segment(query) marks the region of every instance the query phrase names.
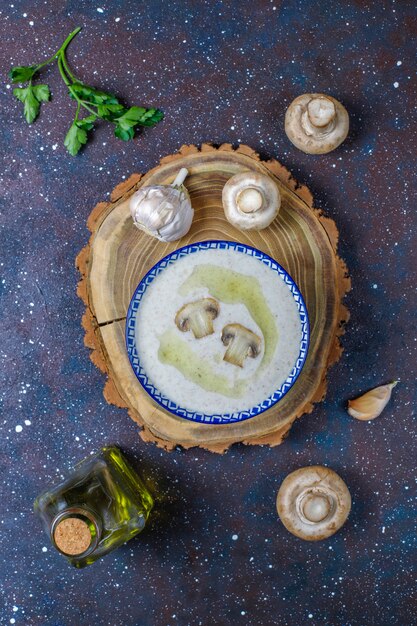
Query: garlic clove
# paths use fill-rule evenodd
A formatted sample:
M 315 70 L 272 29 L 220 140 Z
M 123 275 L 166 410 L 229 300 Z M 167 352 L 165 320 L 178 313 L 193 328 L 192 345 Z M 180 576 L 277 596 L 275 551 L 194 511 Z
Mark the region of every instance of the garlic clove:
M 348 413 L 356 419 L 364 421 L 372 420 L 379 416 L 391 398 L 392 389 L 397 385 L 398 381 L 394 381 L 388 384 L 377 387 L 367 392 L 363 395 L 355 399 L 348 402 Z

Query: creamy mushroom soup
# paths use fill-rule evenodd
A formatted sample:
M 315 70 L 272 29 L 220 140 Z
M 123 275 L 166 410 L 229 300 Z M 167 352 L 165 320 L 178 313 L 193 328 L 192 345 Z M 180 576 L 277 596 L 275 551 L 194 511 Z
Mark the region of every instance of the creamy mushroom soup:
M 284 382 L 294 366 L 300 350 L 301 324 L 297 307 L 289 288 L 278 275 L 258 259 L 231 249 L 225 250 L 199 250 L 178 259 L 162 271 L 148 286 L 138 308 L 136 323 L 136 348 L 142 366 L 150 381 L 164 396 L 187 410 L 209 414 L 235 413 L 252 408 L 273 394 Z M 200 314 L 210 316 L 203 319 L 203 327 L 209 334 L 197 339 L 180 309 L 194 311 L 195 307 L 184 307 L 200 300 L 202 308 Z M 234 336 L 241 326 L 246 330 L 242 335 Z M 230 328 L 222 337 L 222 332 L 225 327 Z M 236 341 L 231 348 L 230 341 Z

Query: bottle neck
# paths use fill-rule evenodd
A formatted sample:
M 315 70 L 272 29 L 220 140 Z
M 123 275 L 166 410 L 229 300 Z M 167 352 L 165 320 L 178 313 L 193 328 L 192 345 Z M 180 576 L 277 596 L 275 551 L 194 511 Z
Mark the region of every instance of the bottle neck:
M 97 516 L 94 512 L 85 507 L 72 506 L 65 509 L 56 515 L 51 524 L 51 540 L 55 548 L 67 557 L 77 557 L 86 556 L 92 553 L 96 548 L 100 540 L 101 534 L 101 525 Z

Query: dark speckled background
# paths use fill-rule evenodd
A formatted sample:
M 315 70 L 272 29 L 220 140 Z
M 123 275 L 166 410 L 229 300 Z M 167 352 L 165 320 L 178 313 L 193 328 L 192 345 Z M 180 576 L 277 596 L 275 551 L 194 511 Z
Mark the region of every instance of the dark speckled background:
M 46 69 L 41 78 L 50 85 L 54 97 L 31 128 L 26 125 L 8 84 L 2 92 L 1 202 L 1 338 L 2 377 L 1 458 L 1 624 L 72 626 L 278 625 L 405 626 L 417 623 L 415 572 L 415 436 L 414 411 L 415 321 L 413 231 L 417 203 L 412 189 L 416 155 L 415 124 L 415 61 L 417 13 L 415 1 L 227 1 L 155 0 L 145 3 L 126 0 L 99 2 L 4 0 L 0 3 L 2 76 L 12 64 L 36 62 L 51 54 L 75 25 L 85 27 L 70 48 L 70 61 L 82 79 L 115 92 L 132 104 L 160 105 L 167 120 L 126 145 L 113 137 L 109 124 L 100 125 L 86 150 L 76 158 L 69 157 L 61 144 L 75 107 L 63 90 L 56 68 Z M 353 315 L 344 341 L 345 355 L 330 373 L 328 398 L 312 414 L 298 421 L 284 445 L 275 449 L 235 446 L 224 458 L 200 450 L 168 454 L 142 442 L 126 412 L 106 404 L 102 397 L 103 377 L 90 361 L 80 324 L 83 306 L 76 296 L 75 256 L 88 239 L 85 221 L 92 207 L 133 171 L 145 171 L 183 144 L 203 141 L 249 143 L 265 157 L 276 157 L 313 191 L 317 205 L 334 217 L 341 230 L 340 251 L 352 272 L 353 290 L 346 301 Z M 148 532 L 84 571 L 73 570 L 50 546 L 31 510 L 34 497 L 50 481 L 58 480 L 71 465 L 108 441 L 118 443 L 158 490 L 158 507 Z M 311 463 L 325 463 L 340 473 L 350 487 L 354 506 L 346 526 L 330 540 L 316 544 L 303 543 L 285 531 L 275 512 L 275 494 L 286 473 Z M 345 104 L 351 116 L 351 134 L 341 148 L 325 157 L 310 157 L 294 149 L 282 130 L 285 108 L 296 95 L 315 90 L 331 93 Z M 371 424 L 351 420 L 344 408 L 347 399 L 369 388 L 397 377 L 401 380 L 385 413 Z

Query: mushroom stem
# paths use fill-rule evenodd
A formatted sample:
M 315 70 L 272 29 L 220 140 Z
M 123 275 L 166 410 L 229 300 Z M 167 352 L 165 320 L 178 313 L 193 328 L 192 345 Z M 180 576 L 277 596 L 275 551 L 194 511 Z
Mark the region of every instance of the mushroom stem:
M 236 336 L 231 342 L 228 347 L 224 356 L 224 360 L 239 367 L 243 367 L 244 361 L 246 357 L 248 349 L 247 343 L 245 338 L 241 336 Z
M 330 133 L 334 128 L 336 120 L 336 110 L 333 102 L 325 97 L 319 97 L 317 98 L 313 98 L 308 104 L 306 110 L 301 117 L 301 123 L 304 130 L 307 135 L 321 136 Z
M 199 339 L 214 333 L 213 321 L 211 316 L 204 311 L 196 311 L 189 321 L 190 328 L 196 339 Z
M 186 168 L 181 168 L 172 184 L 173 187 L 180 187 L 183 183 L 189 172 Z
M 263 204 L 263 196 L 261 192 L 257 189 L 253 187 L 249 187 L 242 190 L 238 195 L 236 199 L 236 203 L 239 210 L 244 213 L 251 213 L 260 210 Z
M 307 106 L 308 115 L 311 122 L 314 126 L 322 128 L 327 126 L 336 118 L 336 111 L 334 103 L 328 98 L 322 96 L 311 99 Z
M 302 492 L 297 499 L 297 510 L 301 518 L 308 523 L 317 523 L 325 520 L 334 509 L 335 505 L 333 498 L 330 495 L 318 490 L 307 490 L 307 492 Z

